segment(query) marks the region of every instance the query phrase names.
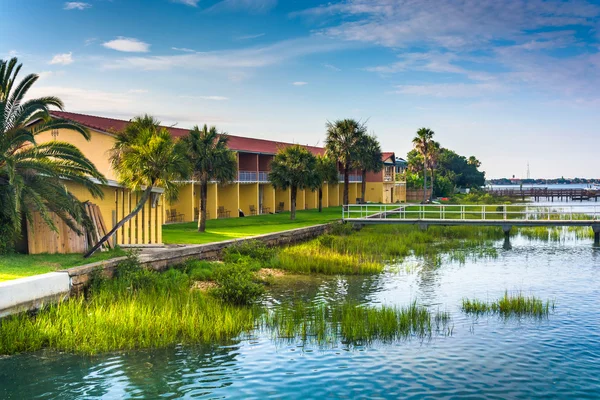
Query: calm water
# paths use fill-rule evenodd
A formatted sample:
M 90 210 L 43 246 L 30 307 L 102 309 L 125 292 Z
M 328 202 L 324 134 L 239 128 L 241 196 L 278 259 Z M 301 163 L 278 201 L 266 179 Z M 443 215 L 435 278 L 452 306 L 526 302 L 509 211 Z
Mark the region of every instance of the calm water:
M 258 334 L 223 345 L 172 348 L 164 350 L 113 354 L 93 358 L 43 352 L 0 359 L 0 399 L 58 398 L 240 398 L 422 398 L 426 397 L 481 398 L 600 398 L 600 251 L 593 249 L 591 241 L 566 240 L 560 243 L 547 243 L 516 238 L 512 250 L 503 250 L 501 242 L 497 243 L 498 258 L 464 263 L 446 262 L 437 267 L 414 259 L 378 277 L 306 279 L 294 285 L 274 289 L 270 301 L 275 302 L 293 294 L 320 301 L 334 301 L 350 297 L 364 303 L 405 305 L 414 300 L 435 309 L 447 310 L 452 313 L 454 329 L 451 336 L 435 336 L 430 340 L 415 339 L 391 344 L 376 344 L 371 347 L 349 347 L 341 343 L 331 349 L 300 343 L 274 343 L 269 335 Z M 507 289 L 556 300 L 556 311 L 546 320 L 503 318 L 496 316 L 472 318 L 459 310 L 461 298 L 496 299 Z

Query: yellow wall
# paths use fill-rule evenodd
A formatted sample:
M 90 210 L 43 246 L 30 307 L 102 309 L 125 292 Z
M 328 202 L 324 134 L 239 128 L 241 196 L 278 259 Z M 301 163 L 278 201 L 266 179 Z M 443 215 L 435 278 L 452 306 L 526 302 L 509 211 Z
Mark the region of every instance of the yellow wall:
M 283 211 L 289 211 L 290 209 L 290 189 L 285 190 L 275 189 L 275 207 L 274 211 L 278 211 L 277 210 L 279 206 L 279 203 L 283 202 L 284 204 Z
M 378 203 L 384 203 L 384 187 L 383 183 L 379 182 L 367 182 L 366 185 L 365 201 L 369 202 Z M 359 194 L 361 189 L 359 185 Z
M 407 197 L 406 188 L 406 182 L 401 182 L 403 183 L 399 183 L 393 184 L 394 196 L 394 202 L 406 202 Z
M 268 208 L 268 213 L 275 213 L 276 209 L 275 190 L 272 185 L 268 184 L 261 184 L 260 186 L 263 191 L 263 201 L 262 206 Z
M 230 211 L 230 217 L 239 217 L 239 183 L 234 183 L 226 185 L 219 185 L 217 192 L 217 203 L 219 207 L 224 207 L 225 209 Z
M 250 184 L 239 184 L 239 207 L 247 217 L 251 215 L 250 209 L 250 205 L 253 205 L 257 215 L 259 211 L 258 183 L 252 183 Z
M 305 203 L 305 190 L 297 190 L 296 206 L 296 210 L 303 210 L 306 208 Z
M 207 213 L 208 219 L 217 219 L 218 195 L 218 185 L 215 183 L 209 183 L 207 190 Z M 197 191 L 199 199 L 199 187 Z
M 107 179 L 116 180 L 116 176 L 110 166 L 109 157 L 109 150 L 113 147 L 115 140 L 113 136 L 95 131 L 90 130 L 91 140 L 87 141 L 81 134 L 70 130 L 59 129 L 56 140 L 60 141 L 64 141 L 74 145 L 80 149 L 85 156 L 93 162 L 96 167 Z M 54 140 L 51 131 L 40 133 L 36 138 L 38 143 L 48 142 Z
M 327 187 L 328 196 L 323 198 L 323 205 L 324 207 L 329 206 L 329 207 L 338 206 L 341 204 L 340 201 L 339 192 L 341 185 L 337 184 L 328 184 Z
M 165 211 L 165 221 L 167 221 L 169 212 L 174 209 L 178 215 L 181 214 L 183 215 L 181 222 L 187 222 L 194 221 L 195 217 L 194 212 L 194 208 L 198 207 L 197 200 L 194 199 L 194 185 L 190 184 L 185 184 L 180 187 L 179 195 L 178 200 L 167 204 Z M 196 195 L 199 196 L 199 187 Z
M 318 208 L 318 190 L 312 191 L 308 189 L 305 192 L 305 204 L 307 209 L 314 209 Z

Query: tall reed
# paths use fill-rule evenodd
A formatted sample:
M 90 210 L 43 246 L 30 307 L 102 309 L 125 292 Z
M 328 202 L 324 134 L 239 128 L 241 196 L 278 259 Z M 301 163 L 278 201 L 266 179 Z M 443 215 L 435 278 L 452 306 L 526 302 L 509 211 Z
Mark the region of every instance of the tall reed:
M 555 305 L 554 301 L 547 300 L 545 303 L 540 299 L 534 296 L 525 296 L 520 292 L 516 294 L 509 294 L 507 290 L 502 298 L 492 302 L 487 302 L 475 299 L 462 299 L 462 310 L 467 313 L 478 314 L 486 314 L 493 313 L 505 316 L 526 316 L 543 317 L 548 316 L 551 310 L 554 310 Z

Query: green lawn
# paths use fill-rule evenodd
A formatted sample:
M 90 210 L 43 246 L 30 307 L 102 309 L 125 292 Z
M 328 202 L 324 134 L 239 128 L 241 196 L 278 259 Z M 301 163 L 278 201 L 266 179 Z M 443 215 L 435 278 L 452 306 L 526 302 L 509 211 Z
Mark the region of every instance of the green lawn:
M 105 252 L 98 252 L 88 259 L 84 259 L 81 254 L 42 254 L 34 255 L 16 254 L 4 256 L 0 256 L 0 282 L 64 269 L 76 266 L 112 258 L 125 255 L 125 251 L 121 249 L 116 249 Z
M 252 236 L 298 228 L 330 222 L 342 218 L 342 207 L 323 208 L 322 214 L 315 210 L 305 210 L 297 211 L 295 221 L 290 220 L 290 212 L 285 212 L 276 214 L 212 220 L 207 221 L 206 232 L 202 233 L 197 233 L 197 222 L 163 225 L 163 243 L 168 244 L 202 244 Z

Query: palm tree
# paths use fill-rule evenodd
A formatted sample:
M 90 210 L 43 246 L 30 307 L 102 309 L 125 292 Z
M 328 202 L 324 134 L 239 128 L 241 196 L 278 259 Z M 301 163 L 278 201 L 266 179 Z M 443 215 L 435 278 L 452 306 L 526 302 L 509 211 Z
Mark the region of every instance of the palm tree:
M 428 148 L 427 164 L 431 172 L 431 184 L 432 190 L 430 199 L 434 198 L 433 197 L 433 193 L 435 174 L 435 170 L 438 164 L 441 147 L 439 142 L 432 140 L 429 145 Z
M 332 122 L 327 122 L 326 126 L 327 130 L 326 145 L 327 153 L 338 162 L 342 165 L 344 177 L 344 183 L 343 202 L 346 206 L 349 202 L 348 196 L 349 190 L 349 170 L 357 159 L 361 141 L 367 130 L 365 125 L 353 119 L 345 119 Z
M 365 203 L 366 185 L 366 180 L 367 172 L 380 172 L 383 168 L 382 151 L 378 141 L 374 135 L 364 135 L 360 145 L 358 156 L 355 166 L 360 170 L 362 174 L 361 197 L 361 202 Z
M 198 232 L 204 232 L 206 224 L 206 209 L 208 185 L 209 181 L 214 180 L 220 183 L 227 183 L 235 180 L 237 171 L 237 160 L 234 152 L 228 149 L 227 145 L 229 139 L 226 133 L 218 133 L 216 127 L 209 128 L 205 124 L 201 131 L 196 125 L 189 134 L 181 139 L 180 144 L 183 148 L 192 167 L 193 175 L 200 183 L 200 206 L 198 228 Z
M 423 157 L 424 188 L 423 195 L 423 202 L 425 203 L 427 199 L 427 159 L 429 151 L 429 146 L 435 133 L 431 129 L 427 128 L 422 128 L 418 130 L 416 135 L 412 142 L 415 148 Z
M 317 158 L 317 165 L 316 170 L 319 177 L 319 180 L 321 183 L 318 188 L 318 208 L 319 212 L 322 212 L 322 202 L 323 192 L 322 188 L 324 183 L 336 183 L 338 180 L 338 170 L 336 161 L 330 158 L 326 155 L 318 155 Z
M 285 190 L 290 187 L 291 193 L 291 212 L 290 219 L 294 221 L 296 212 L 296 203 L 297 191 L 307 188 L 316 189 L 322 182 L 317 172 L 317 158 L 305 148 L 299 145 L 293 145 L 279 150 L 271 162 L 271 171 L 269 174 L 269 179 L 275 188 Z
M 479 168 L 481 166 L 481 162 L 474 156 L 470 156 L 468 159 L 467 163 L 476 167 L 477 168 Z
M 112 168 L 116 171 L 120 185 L 135 191 L 142 192 L 142 196 L 133 210 L 113 227 L 111 231 L 106 235 L 87 252 L 84 257 L 89 257 L 122 226 L 141 211 L 151 195 L 153 189 L 157 187 L 163 187 L 168 201 L 172 201 L 177 198 L 179 186 L 177 182 L 185 180 L 189 177 L 190 167 L 185 155 L 181 153 L 170 133 L 166 128 L 159 126 L 159 122 L 151 116 L 145 115 L 133 119 L 122 132 L 117 133 L 115 143 L 111 151 L 110 159 Z
M 31 222 L 33 213 L 37 211 L 48 226 L 56 232 L 57 229 L 52 219 L 52 214 L 57 215 L 74 231 L 81 235 L 80 225 L 87 225 L 89 221 L 82 205 L 66 187 L 64 182 L 69 181 L 79 184 L 89 191 L 95 197 L 102 197 L 103 193 L 96 183 L 106 183 L 104 176 L 99 172 L 91 161 L 83 155 L 79 149 L 69 143 L 58 141 L 37 144 L 36 139 L 41 133 L 61 129 L 71 130 L 79 133 L 89 141 L 89 131 L 79 124 L 62 119 L 51 119 L 49 107 L 63 108 L 63 102 L 55 97 L 43 97 L 24 101 L 28 91 L 38 79 L 38 75 L 30 74 L 18 83 L 17 79 L 21 66 L 15 57 L 8 61 L 0 60 L 0 205 L 0 231 L 7 236 L 0 238 L 4 243 L 12 243 L 15 235 L 21 234 L 21 223 L 24 218 Z

